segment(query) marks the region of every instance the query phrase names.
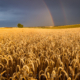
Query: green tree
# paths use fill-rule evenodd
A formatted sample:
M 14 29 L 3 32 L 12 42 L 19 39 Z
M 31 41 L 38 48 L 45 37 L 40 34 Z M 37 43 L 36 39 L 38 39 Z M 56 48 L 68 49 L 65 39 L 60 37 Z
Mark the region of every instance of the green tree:
M 22 28 L 23 28 L 23 25 L 19 23 L 18 22 L 17 27 Z

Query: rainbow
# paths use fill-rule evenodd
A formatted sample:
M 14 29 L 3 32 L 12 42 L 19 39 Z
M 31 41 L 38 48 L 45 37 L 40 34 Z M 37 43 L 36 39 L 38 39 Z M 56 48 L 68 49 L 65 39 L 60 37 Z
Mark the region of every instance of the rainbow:
M 63 6 L 63 4 L 61 0 L 59 0 L 61 8 L 62 9 L 64 18 L 65 24 L 67 24 L 67 19 L 65 10 Z M 54 21 L 51 13 L 45 1 L 43 0 L 42 0 L 44 4 L 48 10 L 51 17 L 51 19 L 54 27 Z
M 67 19 L 65 10 L 63 4 L 61 0 L 59 0 L 61 6 L 61 10 L 62 9 L 65 22 L 66 25 L 67 23 Z
M 44 0 L 42 0 L 44 4 L 48 10 L 49 13 L 52 21 L 53 26 L 52 24 L 53 27 L 54 25 L 54 21 L 51 13 L 47 5 Z

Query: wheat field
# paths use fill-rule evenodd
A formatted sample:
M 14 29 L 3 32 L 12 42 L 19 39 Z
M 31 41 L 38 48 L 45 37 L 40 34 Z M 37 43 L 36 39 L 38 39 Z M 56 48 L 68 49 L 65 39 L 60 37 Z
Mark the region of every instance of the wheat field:
M 13 28 L 9 29 L 3 28 L 5 29 L 0 29 L 0 80 L 80 80 L 80 28 L 66 29 L 45 29 L 23 28 Z

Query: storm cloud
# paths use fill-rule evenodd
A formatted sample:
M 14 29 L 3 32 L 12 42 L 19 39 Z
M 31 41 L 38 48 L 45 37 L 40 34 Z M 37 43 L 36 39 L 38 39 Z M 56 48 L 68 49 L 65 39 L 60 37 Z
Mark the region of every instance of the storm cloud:
M 25 26 L 53 26 L 53 22 L 52 23 L 51 17 L 52 15 L 53 20 L 54 20 L 54 24 L 55 26 L 58 25 L 64 25 L 75 24 L 79 24 L 80 22 L 80 0 L 0 0 L 0 27 L 10 26 L 14 27 L 17 26 L 18 23 L 20 23 L 24 25 Z M 51 15 L 50 14 L 51 12 Z

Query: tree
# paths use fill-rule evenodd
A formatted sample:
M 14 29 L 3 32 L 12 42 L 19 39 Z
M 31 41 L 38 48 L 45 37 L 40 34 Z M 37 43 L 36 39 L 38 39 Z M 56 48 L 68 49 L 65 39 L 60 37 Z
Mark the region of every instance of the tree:
M 16 25 L 20 28 L 23 28 L 23 25 L 19 23 Z

